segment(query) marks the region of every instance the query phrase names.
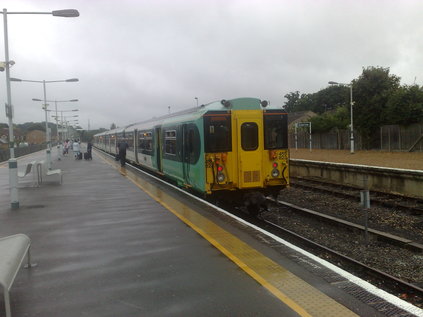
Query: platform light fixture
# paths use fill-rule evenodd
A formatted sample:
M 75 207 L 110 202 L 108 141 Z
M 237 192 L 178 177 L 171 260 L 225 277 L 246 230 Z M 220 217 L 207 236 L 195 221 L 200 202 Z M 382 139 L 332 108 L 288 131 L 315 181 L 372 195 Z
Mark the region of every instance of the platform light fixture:
M 350 126 L 350 149 L 350 153 L 352 154 L 356 153 L 354 151 L 354 139 L 353 120 L 353 103 L 354 105 L 353 98 L 352 87 L 352 83 L 348 84 L 344 83 L 340 83 L 332 81 L 329 81 L 328 84 L 333 85 L 345 86 L 350 88 L 350 119 L 351 117 Z
M 54 102 L 55 104 L 55 111 L 56 131 L 56 141 L 58 142 L 57 147 L 58 152 L 57 155 L 58 160 L 61 160 L 62 152 L 62 138 L 60 137 L 58 125 L 59 118 L 58 115 L 57 103 L 76 102 L 80 101 L 77 99 L 72 99 L 68 100 L 46 100 L 46 102 Z M 35 98 L 31 99 L 34 101 L 43 101 L 43 100 Z M 76 79 L 72 79 L 72 81 L 79 81 Z M 60 128 L 63 128 L 62 124 Z
M 50 134 L 48 129 L 48 125 L 47 108 L 48 107 L 46 93 L 46 85 L 47 83 L 68 82 L 76 82 L 80 81 L 76 78 L 67 79 L 63 80 L 29 80 L 17 78 L 10 78 L 10 81 L 19 82 L 23 82 L 42 83 L 43 85 L 44 97 L 43 102 L 44 100 L 44 104 L 43 109 L 45 110 L 46 132 L 46 144 L 47 142 L 46 157 L 47 167 L 49 170 L 52 168 L 51 155 L 51 141 Z
M 3 15 L 4 33 L 5 59 L 4 64 L 3 64 L 6 76 L 6 92 L 7 96 L 6 115 L 8 117 L 9 133 L 9 143 L 10 157 L 8 162 L 9 168 L 9 181 L 10 193 L 11 209 L 19 209 L 19 203 L 17 183 L 17 172 L 18 170 L 14 150 L 13 115 L 13 107 L 11 99 L 10 71 L 10 67 L 15 63 L 9 59 L 8 30 L 7 16 L 10 14 L 32 14 L 46 14 L 61 17 L 79 17 L 79 12 L 74 9 L 57 10 L 49 12 L 8 12 L 6 8 L 1 11 Z M 9 309 L 9 316 L 10 314 L 10 307 Z M 6 307 L 6 313 L 8 310 Z

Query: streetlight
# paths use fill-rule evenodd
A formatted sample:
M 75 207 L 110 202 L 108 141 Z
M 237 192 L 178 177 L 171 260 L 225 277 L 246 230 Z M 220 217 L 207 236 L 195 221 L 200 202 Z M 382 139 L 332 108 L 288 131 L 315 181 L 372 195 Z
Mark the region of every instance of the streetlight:
M 196 100 L 196 104 L 198 108 L 198 97 L 193 98 Z
M 66 141 L 66 135 L 64 138 L 63 136 L 64 130 L 63 132 L 64 123 L 65 123 L 64 119 L 65 117 L 66 118 L 66 116 L 64 117 L 63 114 L 63 112 L 76 112 L 80 110 L 78 109 L 74 109 L 70 110 L 59 110 L 59 111 L 61 114 L 60 118 L 62 133 L 61 140 L 65 139 Z M 57 114 L 56 116 L 52 116 L 58 119 L 59 118 Z
M 17 160 L 15 159 L 14 148 L 13 121 L 13 108 L 11 98 L 10 75 L 10 66 L 14 64 L 9 59 L 8 36 L 7 14 L 48 14 L 60 17 L 79 17 L 79 12 L 74 9 L 59 10 L 48 12 L 8 12 L 7 9 L 3 9 L 2 13 L 3 14 L 4 30 L 5 59 L 4 66 L 6 77 L 7 100 L 6 109 L 6 116 L 8 117 L 9 131 L 9 147 L 10 151 L 9 168 L 9 181 L 11 205 L 11 209 L 19 209 L 19 204 L 17 182 Z M 6 314 L 10 312 L 10 307 L 6 307 Z
M 62 159 L 61 158 L 61 151 L 62 151 L 61 147 L 61 143 L 59 139 L 58 119 L 58 116 L 57 103 L 64 102 L 76 102 L 79 100 L 77 99 L 73 99 L 69 100 L 54 100 L 55 104 L 55 110 L 56 114 L 55 118 L 56 122 L 56 137 L 58 153 L 58 160 Z M 41 101 L 43 100 L 34 98 L 31 100 L 36 101 Z M 49 100 L 46 100 L 46 102 L 52 102 L 54 101 Z
M 332 81 L 329 81 L 328 84 L 333 85 L 337 85 L 346 86 L 350 88 L 350 115 L 351 119 L 350 128 L 350 143 L 351 141 L 350 149 L 350 153 L 353 154 L 354 154 L 354 140 L 353 121 L 353 106 L 354 102 L 353 101 L 352 84 L 340 83 Z
M 10 81 L 21 82 L 28 82 L 41 83 L 43 84 L 44 98 L 44 108 L 45 112 L 46 130 L 46 139 L 47 147 L 46 151 L 47 165 L 48 169 L 52 169 L 51 162 L 51 141 L 50 134 L 48 128 L 47 108 L 48 104 L 47 105 L 46 88 L 46 83 L 67 82 L 76 82 L 80 81 L 76 78 L 74 78 L 63 80 L 52 80 L 48 81 L 44 80 L 41 81 L 37 80 L 28 80 L 16 78 L 9 78 Z
M 69 135 L 69 131 L 68 124 L 71 122 L 66 118 L 78 117 L 78 115 L 72 116 L 63 116 L 63 112 L 67 112 L 65 111 L 61 111 L 61 118 L 62 124 L 66 126 L 65 133 L 65 139 L 68 139 L 70 137 Z M 73 110 L 69 110 L 72 111 L 80 111 L 77 109 Z

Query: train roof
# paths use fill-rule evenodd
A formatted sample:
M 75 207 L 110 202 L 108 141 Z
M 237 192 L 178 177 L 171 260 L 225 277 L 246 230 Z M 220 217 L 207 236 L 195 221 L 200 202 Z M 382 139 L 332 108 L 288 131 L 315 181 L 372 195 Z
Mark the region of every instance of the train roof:
M 158 117 L 154 117 L 150 119 L 131 124 L 123 128 L 106 131 L 105 134 L 122 132 L 123 130 L 128 131 L 136 129 L 140 130 L 145 129 L 149 129 L 154 126 L 175 122 L 183 118 L 187 120 L 195 120 L 202 117 L 206 113 L 212 111 L 248 110 L 260 110 L 269 107 L 267 101 L 262 101 L 256 98 L 243 97 L 245 98 L 240 98 L 216 101 L 193 108 L 191 108 Z M 273 107 L 273 109 L 282 109 Z

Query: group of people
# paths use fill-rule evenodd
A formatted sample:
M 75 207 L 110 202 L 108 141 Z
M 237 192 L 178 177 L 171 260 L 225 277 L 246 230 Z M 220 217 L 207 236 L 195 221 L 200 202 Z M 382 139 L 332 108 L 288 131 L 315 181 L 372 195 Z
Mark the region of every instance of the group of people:
M 80 157 L 81 149 L 80 141 L 79 139 L 73 140 L 66 139 L 63 145 L 63 155 L 66 156 L 69 152 L 69 148 L 72 149 L 75 158 L 79 158 Z M 91 156 L 92 148 L 92 144 L 93 143 L 89 142 L 87 144 L 87 153 L 89 153 L 90 158 Z

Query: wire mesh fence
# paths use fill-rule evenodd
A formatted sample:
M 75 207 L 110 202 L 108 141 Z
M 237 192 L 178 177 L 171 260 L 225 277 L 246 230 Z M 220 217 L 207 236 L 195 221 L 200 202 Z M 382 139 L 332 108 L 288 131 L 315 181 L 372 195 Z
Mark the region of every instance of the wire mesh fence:
M 379 140 L 373 144 L 369 150 L 420 152 L 423 152 L 423 123 L 406 126 L 393 125 L 381 126 Z M 338 130 L 325 133 L 313 133 L 310 135 L 306 129 L 298 129 L 296 137 L 294 130 L 289 130 L 289 148 L 310 148 L 310 136 L 311 138 L 311 148 L 314 149 L 350 150 L 351 145 L 350 138 L 350 130 Z M 363 144 L 361 135 L 356 131 L 354 131 L 354 146 L 355 150 L 363 150 Z
M 45 149 L 46 149 L 46 144 L 33 144 L 35 145 L 30 145 L 22 147 L 16 147 L 14 150 L 15 153 L 15 157 L 19 157 L 25 155 L 35 152 Z M 10 156 L 10 150 L 8 149 L 0 149 L 0 162 L 1 162 L 9 160 Z

